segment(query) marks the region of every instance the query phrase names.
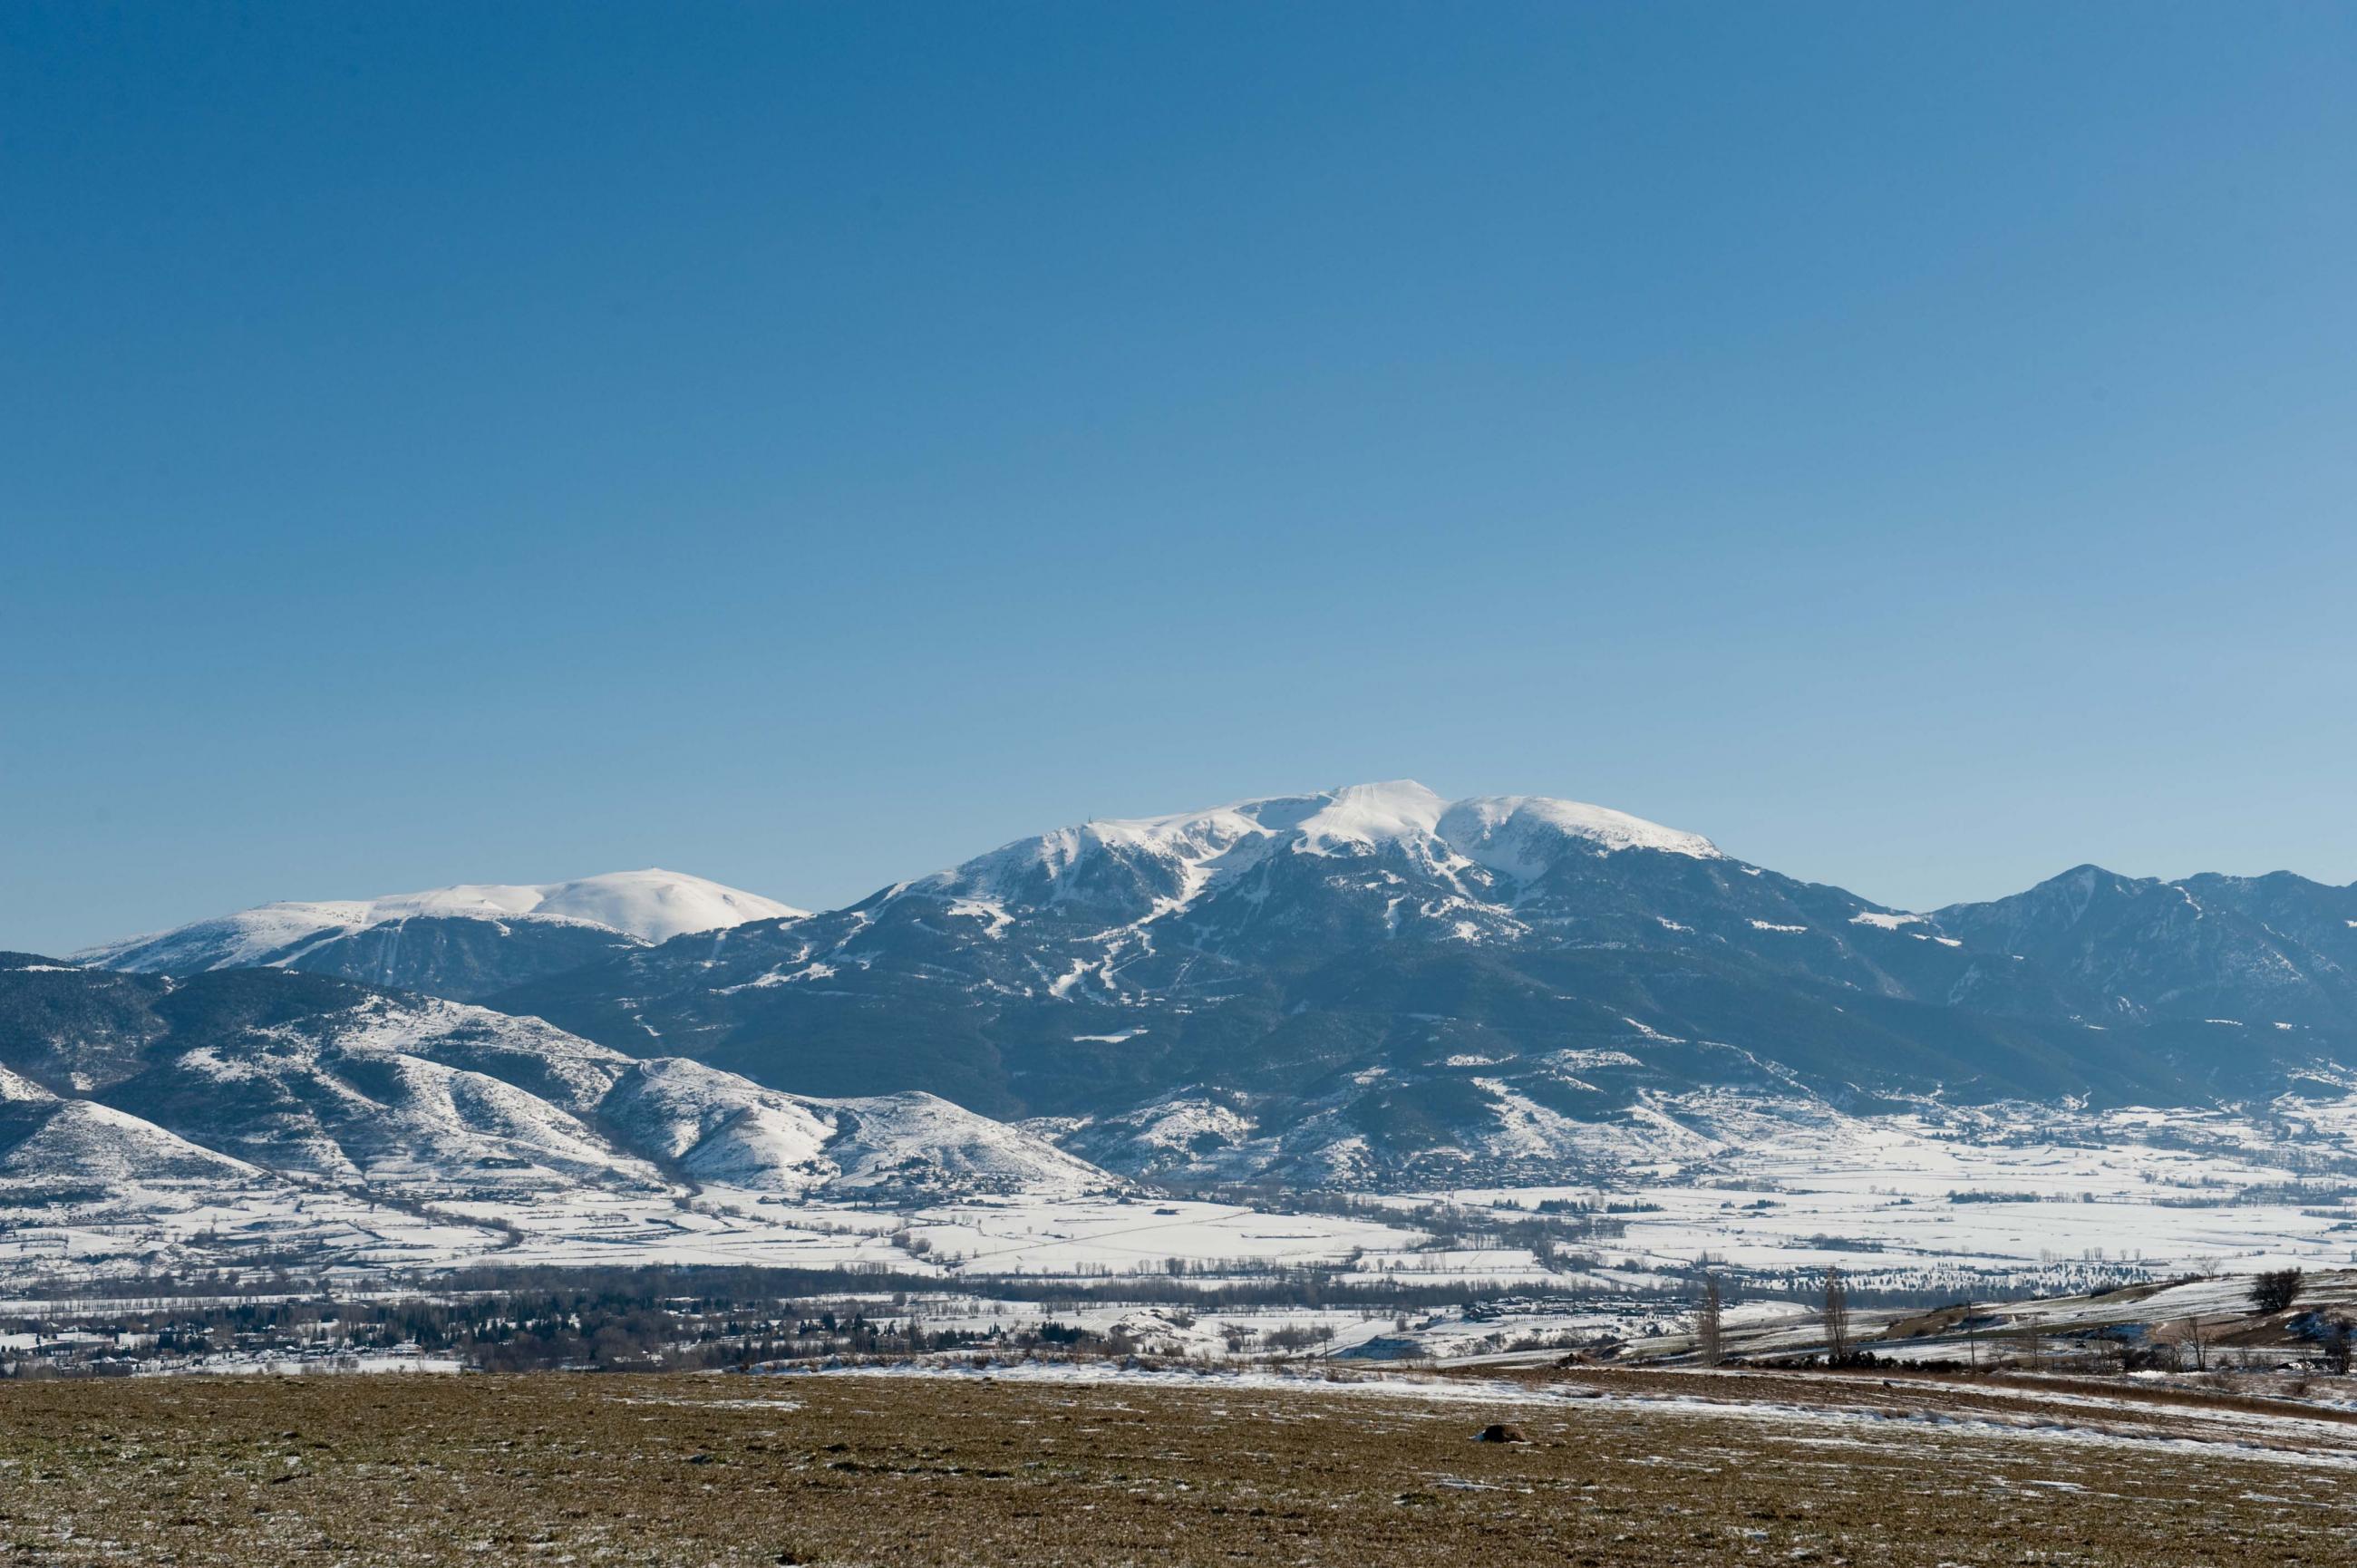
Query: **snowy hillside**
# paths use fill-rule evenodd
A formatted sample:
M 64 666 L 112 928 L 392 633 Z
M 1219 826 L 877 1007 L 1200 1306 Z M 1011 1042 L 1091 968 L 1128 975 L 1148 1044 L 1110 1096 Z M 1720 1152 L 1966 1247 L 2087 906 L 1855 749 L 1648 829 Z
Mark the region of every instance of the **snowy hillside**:
M 898 1204 L 985 1197 L 1060 1199 L 1117 1190 L 1120 1181 L 1042 1141 L 926 1094 L 831 1101 L 780 1093 L 692 1061 L 635 1058 L 533 1020 L 436 999 L 392 995 L 331 978 L 267 970 L 214 972 L 179 981 L 12 957 L 0 965 L 0 1227 L 81 1213 L 106 1228 L 188 1229 L 200 1214 L 262 1228 L 256 1240 L 300 1232 L 320 1245 L 368 1252 L 387 1226 L 475 1228 L 475 1251 L 519 1225 L 570 1239 L 614 1232 L 659 1237 L 685 1223 L 707 1187 L 791 1197 L 799 1201 Z M 77 1047 L 86 1032 L 102 1043 L 87 1055 Z M 466 1248 L 464 1238 L 414 1244 Z
M 79 961 L 140 972 L 185 973 L 231 967 L 292 968 L 463 999 L 686 933 L 802 916 L 792 907 L 698 877 L 651 868 L 538 886 L 468 885 L 358 900 L 278 903 L 93 948 L 76 956 Z
M 832 1101 L 784 1094 L 683 1058 L 660 1058 L 633 1065 L 605 1101 L 605 1114 L 636 1146 L 655 1150 L 694 1179 L 718 1186 L 804 1197 L 820 1190 L 888 1197 L 912 1190 L 1075 1195 L 1107 1186 L 1105 1173 L 1028 1133 L 984 1119 L 927 1093 Z
M 148 1182 L 241 1179 L 260 1174 L 251 1167 L 186 1141 L 153 1124 L 104 1105 L 57 1096 L 17 1074 L 0 1068 L 0 1183 L 35 1190 L 98 1187 L 116 1191 Z

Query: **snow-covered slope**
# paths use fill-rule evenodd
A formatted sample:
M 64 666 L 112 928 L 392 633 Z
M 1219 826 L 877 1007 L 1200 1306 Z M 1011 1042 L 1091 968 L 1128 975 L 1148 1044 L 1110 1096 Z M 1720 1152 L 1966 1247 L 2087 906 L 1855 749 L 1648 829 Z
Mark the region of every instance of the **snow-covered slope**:
M 761 921 L 802 918 L 804 910 L 692 875 L 649 868 L 545 885 L 468 885 L 358 900 L 278 903 L 97 947 L 75 956 L 80 961 L 140 972 L 183 973 L 232 967 L 291 967 L 463 1000 L 683 934 Z
M 231 1036 L 162 1056 L 147 1072 L 109 1090 L 109 1098 L 201 1143 L 262 1166 L 373 1186 L 434 1185 L 495 1169 L 505 1185 L 565 1187 L 584 1184 L 651 1191 L 662 1184 L 656 1167 L 607 1140 L 582 1114 L 594 1112 L 599 1076 L 608 1084 L 628 1060 L 543 1026 L 451 1004 L 369 997 L 345 1009 L 239 1031 Z M 554 1063 L 539 1061 L 532 1047 L 554 1042 L 564 1054 Z M 509 1081 L 498 1069 L 522 1066 L 532 1089 Z M 571 1106 L 535 1091 L 550 1087 L 570 1090 Z
M 461 886 L 375 901 L 376 919 L 419 914 L 509 914 L 587 920 L 658 943 L 678 935 L 763 920 L 798 918 L 807 911 L 696 876 L 652 868 L 533 886 Z
M 57 1095 L 16 1073 L 0 1068 L 0 1182 L 76 1189 L 120 1190 L 139 1184 L 213 1180 L 243 1181 L 261 1174 L 253 1167 L 193 1144 L 156 1125 L 105 1105 Z
M 907 1189 L 1073 1194 L 1106 1186 L 1106 1173 L 1030 1133 L 976 1115 L 933 1094 L 911 1091 L 889 1095 L 840 1099 L 824 1102 L 834 1122 L 838 1138 L 827 1152 L 842 1172 L 834 1186 L 840 1192 L 887 1195 Z
M 1566 843 L 1587 843 L 1602 853 L 1647 848 L 1697 859 L 1725 859 L 1716 846 L 1699 835 L 1670 829 L 1609 809 L 1542 797 L 1513 796 L 1469 799 L 1451 805 L 1435 824 L 1436 835 L 1469 858 L 1505 875 L 1528 880 L 1554 864 Z
M 867 1098 L 820 1099 L 760 1089 L 741 1078 L 679 1058 L 637 1063 L 604 1102 L 605 1116 L 636 1146 L 655 1151 L 698 1182 L 802 1197 L 822 1189 L 839 1196 L 945 1191 L 1073 1195 L 1106 1187 L 1106 1174 L 1030 1133 L 976 1115 L 934 1095 L 918 1093 Z
M 621 1135 L 699 1181 L 756 1190 L 802 1193 L 825 1183 L 836 1171 L 824 1154 L 834 1128 L 811 1101 L 755 1086 L 737 1076 L 682 1058 L 661 1058 L 636 1064 L 618 1081 L 606 1103 L 607 1117 Z

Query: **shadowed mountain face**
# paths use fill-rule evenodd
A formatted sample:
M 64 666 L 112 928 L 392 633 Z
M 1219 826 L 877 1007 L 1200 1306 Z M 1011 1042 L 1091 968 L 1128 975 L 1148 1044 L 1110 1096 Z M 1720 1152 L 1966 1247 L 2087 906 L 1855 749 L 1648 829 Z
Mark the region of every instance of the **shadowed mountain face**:
M 2323 1032 L 2343 1041 L 2357 1036 L 2357 887 L 2330 887 L 2284 872 L 2254 878 L 2203 875 L 2172 882 L 2126 877 L 2084 865 L 2008 899 L 1943 908 L 1934 917 L 1940 927 L 1973 947 L 2018 954 L 2040 966 L 2070 1005 L 2093 1016 L 2129 1021 L 2226 1018 L 2266 1025 L 2286 1023 Z
M 625 933 L 566 921 L 512 919 L 498 922 L 471 918 L 420 916 L 329 933 L 314 934 L 263 956 L 262 962 L 295 970 L 464 1001 L 639 950 L 647 944 Z M 210 969 L 213 963 L 178 964 L 169 952 L 140 955 L 145 966 L 169 965 L 183 972 Z
M 1189 1137 L 1214 1149 L 1238 1117 L 1268 1139 L 1315 1128 L 1387 1160 L 1454 1144 L 1490 1147 L 1524 1106 L 1558 1118 L 1611 1121 L 1657 1095 L 1726 1084 L 1860 1104 L 1910 1095 L 2193 1103 L 2274 1090 L 2297 1063 L 2353 1053 L 2340 909 L 2352 895 L 2287 877 L 2160 885 L 2104 877 L 2101 897 L 2069 896 L 2076 873 L 2007 903 L 1914 916 L 1733 860 L 1699 837 L 1576 803 L 1518 797 L 1449 802 L 1405 783 L 1259 801 L 1152 822 L 1098 822 L 1024 841 L 832 913 L 683 938 L 489 998 L 625 1050 L 674 1052 L 806 1093 L 862 1093 L 922 1086 L 996 1115 L 1061 1117 L 1091 1148 L 1115 1124 L 1183 1103 Z

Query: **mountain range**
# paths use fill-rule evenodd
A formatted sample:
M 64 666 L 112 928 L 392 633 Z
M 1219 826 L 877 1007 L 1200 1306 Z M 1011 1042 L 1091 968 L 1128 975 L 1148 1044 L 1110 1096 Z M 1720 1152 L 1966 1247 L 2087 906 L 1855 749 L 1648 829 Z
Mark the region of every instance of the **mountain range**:
M 2206 1105 L 2341 1081 L 2337 1062 L 2357 1059 L 2357 891 L 2289 875 L 2141 880 L 2083 865 L 2006 900 L 1906 912 L 1734 859 L 1702 836 L 1572 800 L 1517 796 L 1448 800 L 1403 781 L 1272 798 L 1160 818 L 1094 822 L 1024 839 L 841 908 L 810 915 L 711 884 L 652 872 L 544 888 L 466 888 L 368 903 L 276 906 L 93 950 L 82 961 L 149 972 L 258 965 L 310 970 L 424 993 L 544 1024 L 620 1056 L 692 1061 L 780 1092 L 842 1099 L 921 1090 L 1031 1129 L 1114 1171 L 1154 1176 L 1267 1175 L 1305 1181 L 1420 1180 L 1477 1169 L 1510 1176 L 1563 1175 L 1607 1128 L 1696 1089 L 1738 1089 L 1863 1111 L 1923 1100 Z

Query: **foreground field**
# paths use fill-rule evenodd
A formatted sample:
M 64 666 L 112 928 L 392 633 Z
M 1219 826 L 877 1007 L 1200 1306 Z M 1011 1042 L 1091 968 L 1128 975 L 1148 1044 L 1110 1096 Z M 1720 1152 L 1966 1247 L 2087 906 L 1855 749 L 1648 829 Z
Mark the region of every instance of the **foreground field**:
M 2341 1412 L 2137 1396 L 2133 1391 L 1778 1374 L 1581 1373 L 1500 1381 L 1288 1382 L 1274 1378 L 1162 1378 L 1053 1367 L 980 1374 L 880 1373 L 797 1377 L 197 1378 L 31 1383 L 0 1389 L 0 1552 L 27 1563 L 1716 1563 L 1734 1559 L 1860 1563 L 2258 1563 L 2346 1562 L 2357 1540 L 2357 1420 Z M 1492 1420 L 1517 1423 L 1529 1444 L 1470 1442 Z

